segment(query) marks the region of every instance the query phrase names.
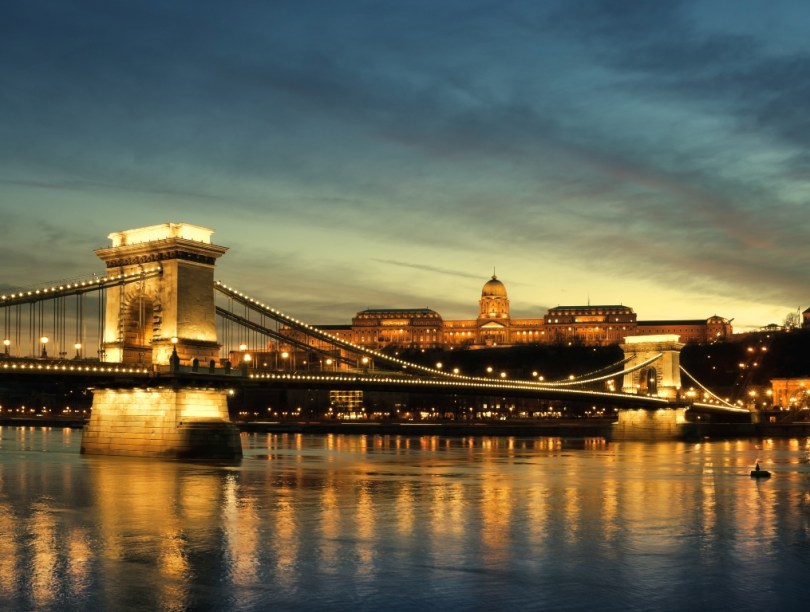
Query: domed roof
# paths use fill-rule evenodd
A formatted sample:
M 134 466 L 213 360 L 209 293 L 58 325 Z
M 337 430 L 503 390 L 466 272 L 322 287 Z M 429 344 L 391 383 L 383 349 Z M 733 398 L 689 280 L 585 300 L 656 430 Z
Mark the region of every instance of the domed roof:
M 507 298 L 507 293 L 504 284 L 493 274 L 492 278 L 486 282 L 482 289 L 482 297 L 500 297 Z

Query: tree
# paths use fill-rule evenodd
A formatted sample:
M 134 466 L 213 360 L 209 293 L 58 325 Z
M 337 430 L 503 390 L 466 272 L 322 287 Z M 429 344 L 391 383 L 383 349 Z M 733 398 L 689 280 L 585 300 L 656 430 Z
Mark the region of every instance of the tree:
M 788 313 L 784 320 L 784 329 L 793 329 L 801 326 L 801 316 L 798 311 Z

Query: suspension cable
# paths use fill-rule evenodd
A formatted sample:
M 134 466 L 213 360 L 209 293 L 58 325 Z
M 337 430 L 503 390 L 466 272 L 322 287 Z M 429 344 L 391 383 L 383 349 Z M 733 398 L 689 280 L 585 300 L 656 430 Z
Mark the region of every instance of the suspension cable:
M 703 391 L 711 397 L 715 399 L 725 406 L 737 409 L 739 409 L 739 407 L 732 404 L 721 398 L 704 386 L 681 365 L 680 370 L 689 378 Z

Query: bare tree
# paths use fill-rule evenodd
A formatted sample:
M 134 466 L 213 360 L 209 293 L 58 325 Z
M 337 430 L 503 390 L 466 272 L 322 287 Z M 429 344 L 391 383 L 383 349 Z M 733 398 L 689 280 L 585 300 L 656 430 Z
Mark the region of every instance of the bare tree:
M 783 325 L 785 329 L 793 329 L 801 326 L 801 316 L 798 310 L 797 311 L 788 313 L 785 317 Z

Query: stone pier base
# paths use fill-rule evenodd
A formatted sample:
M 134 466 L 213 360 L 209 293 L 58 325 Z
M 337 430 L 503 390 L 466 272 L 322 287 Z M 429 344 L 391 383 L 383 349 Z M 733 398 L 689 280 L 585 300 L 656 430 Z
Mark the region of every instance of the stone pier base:
M 233 459 L 242 457 L 242 451 L 239 431 L 229 419 L 225 390 L 205 389 L 150 388 L 146 389 L 95 389 L 91 417 L 83 432 L 81 452 L 88 454 L 141 456 L 186 459 Z
M 611 438 L 615 440 L 646 440 L 651 441 L 680 439 L 686 434 L 688 426 L 685 417 L 686 408 L 668 408 L 655 410 L 637 409 L 625 409 L 619 410 L 617 423 L 612 426 Z

